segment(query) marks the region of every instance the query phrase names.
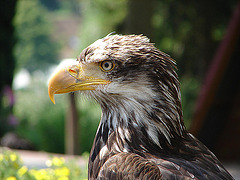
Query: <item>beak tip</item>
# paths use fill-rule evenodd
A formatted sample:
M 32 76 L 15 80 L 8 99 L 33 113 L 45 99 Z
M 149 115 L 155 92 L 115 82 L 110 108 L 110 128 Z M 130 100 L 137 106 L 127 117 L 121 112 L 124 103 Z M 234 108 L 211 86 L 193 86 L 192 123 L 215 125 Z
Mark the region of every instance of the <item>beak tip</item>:
M 50 96 L 49 94 L 49 97 L 53 104 L 55 104 L 55 101 L 54 96 Z
M 53 99 L 55 98 L 51 99 L 52 103 L 55 104 L 55 99 Z
M 55 104 L 54 94 L 55 94 L 51 87 L 52 86 L 49 86 L 48 91 L 48 93 L 49 97 L 53 104 Z

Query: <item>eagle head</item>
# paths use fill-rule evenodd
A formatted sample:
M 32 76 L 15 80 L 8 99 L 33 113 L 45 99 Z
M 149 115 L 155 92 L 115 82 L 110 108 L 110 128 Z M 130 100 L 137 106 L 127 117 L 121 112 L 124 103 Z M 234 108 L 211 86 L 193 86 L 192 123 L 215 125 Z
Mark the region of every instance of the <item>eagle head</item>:
M 146 127 L 148 135 L 155 145 L 161 146 L 158 138 L 159 134 L 163 135 L 169 144 L 172 137 L 176 134 L 181 135 L 184 128 L 182 120 L 181 99 L 180 94 L 178 77 L 175 71 L 175 62 L 170 56 L 160 51 L 151 43 L 147 37 L 140 35 L 110 35 L 96 41 L 81 52 L 79 57 L 76 62 L 63 67 L 56 73 L 52 77 L 49 82 L 49 94 L 50 98 L 54 103 L 54 94 L 68 93 L 74 91 L 79 91 L 95 99 L 101 106 L 103 113 L 103 118 L 111 122 L 111 126 L 115 129 L 120 125 L 126 127 L 132 122 L 140 127 Z

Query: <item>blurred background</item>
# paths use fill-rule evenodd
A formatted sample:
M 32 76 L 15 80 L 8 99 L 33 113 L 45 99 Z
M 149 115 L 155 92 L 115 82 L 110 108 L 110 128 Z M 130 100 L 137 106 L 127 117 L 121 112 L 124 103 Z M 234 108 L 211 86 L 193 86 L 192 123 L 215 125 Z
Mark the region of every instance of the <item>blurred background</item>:
M 238 4 L 238 0 L 204 0 L 200 1 L 146 0 L 67 0 L 2 0 L 0 4 L 0 39 L 0 130 L 1 146 L 7 146 L 12 148 L 61 153 L 66 153 L 67 133 L 65 126 L 71 113 L 71 106 L 75 101 L 77 111 L 74 116 L 78 123 L 76 150 L 72 154 L 80 154 L 90 151 L 100 118 L 101 111 L 98 105 L 93 102 L 86 101 L 81 97 L 76 96 L 76 101 L 67 95 L 56 96 L 56 105 L 52 104 L 47 93 L 47 81 L 54 69 L 63 59 L 76 58 L 83 49 L 98 39 L 103 37 L 112 32 L 123 34 L 143 34 L 149 37 L 160 50 L 170 55 L 177 62 L 178 72 L 181 84 L 182 102 L 185 123 L 188 129 L 205 143 L 224 160 L 240 160 L 239 142 L 240 122 L 240 107 L 236 100 L 237 96 L 239 100 L 239 73 L 229 74 L 224 72 L 233 72 L 239 64 L 239 47 L 238 33 L 233 36 L 236 41 L 230 43 L 232 51 L 228 51 L 229 55 L 221 72 L 217 77 L 217 85 L 211 95 L 211 102 L 206 105 L 201 105 L 207 109 L 199 112 L 205 116 L 198 116 L 198 109 L 201 104 L 202 97 L 200 92 L 204 91 L 204 83 L 210 78 L 215 77 L 208 68 L 215 68 L 212 64 L 217 54 L 225 51 L 219 49 L 229 31 L 229 24 L 233 18 Z M 234 108 L 236 115 L 235 121 L 229 121 L 230 106 Z M 224 134 L 231 132 L 232 127 L 238 136 L 231 136 L 224 141 Z M 224 101 L 219 101 L 220 97 L 225 97 Z M 197 126 L 191 125 L 195 119 Z M 218 108 L 221 102 L 225 105 Z M 219 153 L 218 149 L 225 150 Z M 215 132 L 213 127 L 217 127 Z M 226 131 L 225 127 L 230 127 Z M 225 43 L 226 47 L 230 45 Z

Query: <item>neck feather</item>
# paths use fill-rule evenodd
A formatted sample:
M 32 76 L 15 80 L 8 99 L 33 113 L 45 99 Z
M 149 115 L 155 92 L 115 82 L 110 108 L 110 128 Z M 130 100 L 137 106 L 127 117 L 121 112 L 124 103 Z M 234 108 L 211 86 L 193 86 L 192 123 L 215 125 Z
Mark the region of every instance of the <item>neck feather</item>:
M 167 147 L 177 138 L 185 133 L 185 128 L 182 122 L 182 116 L 181 107 L 176 106 L 177 100 L 173 98 L 170 98 L 166 101 L 161 100 L 163 95 L 159 96 L 153 92 L 149 93 L 145 93 L 145 95 L 138 94 L 123 97 L 122 96 L 118 97 L 115 95 L 113 99 L 108 97 L 105 101 L 101 100 L 102 113 L 103 111 L 101 122 L 98 130 L 100 134 L 104 135 L 103 139 L 107 139 L 114 131 L 116 136 L 116 143 L 123 143 L 117 147 L 123 147 L 123 149 L 120 148 L 121 151 L 128 151 L 134 149 L 141 150 L 154 147 L 158 149 L 162 149 Z M 133 145 L 137 147 L 129 147 L 129 145 Z M 170 96 L 165 93 L 164 97 L 165 96 Z
M 90 96 L 97 100 L 101 106 L 102 110 L 102 117 L 95 140 L 95 146 L 97 146 L 96 142 L 101 142 L 100 150 L 104 145 L 115 146 L 115 150 L 124 151 L 152 151 L 154 149 L 159 153 L 162 149 L 166 150 L 166 148 L 170 149 L 172 144 L 176 144 L 180 137 L 186 134 L 185 128 L 183 122 L 179 84 L 176 72 L 169 68 L 171 70 L 165 71 L 149 70 L 148 73 L 138 73 L 131 76 L 122 76 L 103 88 L 101 86 L 99 90 L 89 92 Z M 111 151 L 112 147 L 106 148 Z

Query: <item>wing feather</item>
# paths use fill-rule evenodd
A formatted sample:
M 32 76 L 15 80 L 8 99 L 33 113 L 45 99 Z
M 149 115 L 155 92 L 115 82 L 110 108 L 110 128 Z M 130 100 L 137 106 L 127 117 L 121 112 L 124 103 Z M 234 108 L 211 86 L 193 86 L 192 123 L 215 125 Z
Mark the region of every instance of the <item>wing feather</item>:
M 137 154 L 133 153 L 127 153 L 123 152 L 115 155 L 109 158 L 104 164 L 101 168 L 99 172 L 98 179 L 134 179 L 149 180 L 154 179 L 152 180 L 161 179 L 197 179 L 190 173 L 184 169 L 173 163 L 163 159 L 162 158 L 160 163 L 158 158 L 158 163 L 157 163 L 150 159 L 147 159 Z

